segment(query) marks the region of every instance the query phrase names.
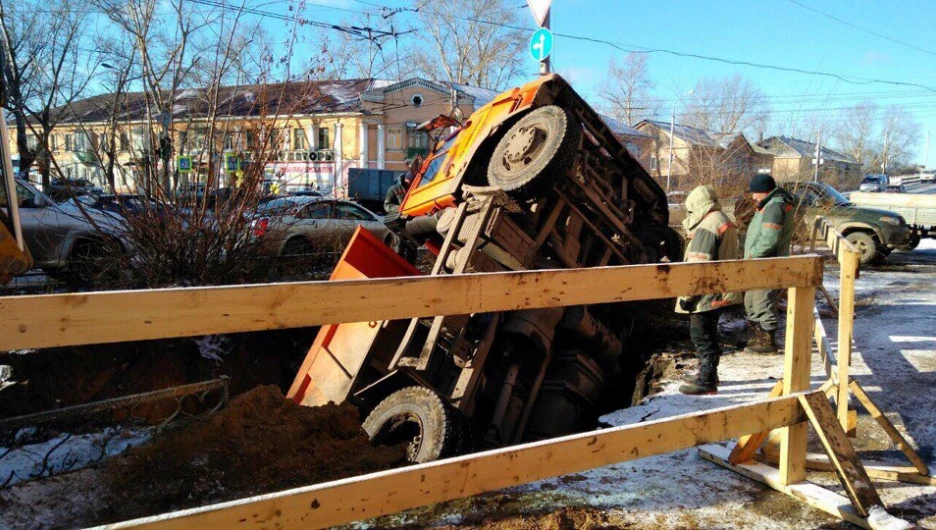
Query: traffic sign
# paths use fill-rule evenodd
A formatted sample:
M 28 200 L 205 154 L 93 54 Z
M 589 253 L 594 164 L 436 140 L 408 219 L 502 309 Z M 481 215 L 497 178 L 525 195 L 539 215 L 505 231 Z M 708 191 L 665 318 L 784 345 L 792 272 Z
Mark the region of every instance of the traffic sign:
M 544 26 L 545 22 L 550 10 L 551 0 L 526 0 L 533 14 L 535 19 L 540 27 Z
M 228 172 L 233 173 L 238 171 L 239 167 L 238 158 L 236 154 L 232 153 L 226 153 L 225 156 L 225 167 Z
M 553 37 L 550 31 L 545 28 L 539 28 L 533 35 L 530 42 L 530 53 L 535 60 L 542 62 L 550 55 L 553 43 Z
M 178 156 L 177 166 L 179 173 L 189 173 L 192 168 L 192 156 Z

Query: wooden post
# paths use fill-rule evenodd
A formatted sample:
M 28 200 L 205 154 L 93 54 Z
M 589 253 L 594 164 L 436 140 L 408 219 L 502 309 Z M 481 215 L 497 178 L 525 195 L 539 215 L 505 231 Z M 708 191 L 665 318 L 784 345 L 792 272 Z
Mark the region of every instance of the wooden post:
M 848 431 L 849 427 L 849 370 L 851 363 L 855 300 L 855 282 L 860 260 L 859 254 L 849 249 L 844 249 L 839 257 L 840 265 L 840 282 L 838 328 L 838 352 L 837 359 L 839 390 L 837 398 L 837 415 L 842 427 Z
M 813 331 L 816 287 L 800 287 L 788 289 L 788 303 L 783 384 L 783 394 L 788 395 L 810 389 L 811 347 Z M 800 424 L 784 428 L 781 432 L 780 479 L 782 484 L 787 485 L 804 480 L 806 476 L 807 434 L 807 424 Z

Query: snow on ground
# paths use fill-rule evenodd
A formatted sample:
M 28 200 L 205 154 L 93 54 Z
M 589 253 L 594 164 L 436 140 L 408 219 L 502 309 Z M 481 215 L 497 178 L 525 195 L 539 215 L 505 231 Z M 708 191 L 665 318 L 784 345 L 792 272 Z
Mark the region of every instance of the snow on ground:
M 0 447 L 0 485 L 13 485 L 24 481 L 81 469 L 104 458 L 122 453 L 129 448 L 142 444 L 152 436 L 153 429 L 108 428 L 100 432 L 75 435 L 64 434 L 36 443 L 29 443 L 28 439 L 36 433 L 34 428 L 22 428 L 15 437 L 16 445 L 9 448 Z
M 549 480 L 467 500 L 409 512 L 396 518 L 395 525 L 416 526 L 465 523 L 479 519 L 553 510 L 568 506 L 602 508 L 612 523 L 623 527 L 658 528 L 747 528 L 767 529 L 853 528 L 848 524 L 702 459 L 694 448 Z M 932 281 L 936 273 L 936 242 L 926 239 L 914 253 L 894 253 L 888 265 L 862 271 L 858 281 L 853 374 L 869 395 L 918 449 L 933 471 L 936 465 L 936 405 L 932 390 L 936 387 L 936 290 Z M 678 394 L 679 381 L 667 381 L 662 392 L 646 399 L 641 405 L 609 414 L 600 421 L 617 426 L 763 399 L 782 373 L 782 356 L 756 356 L 737 352 L 724 355 L 720 369 L 721 385 L 717 396 L 691 397 Z M 875 485 L 891 512 L 929 528 L 936 528 L 936 488 L 876 480 Z M 862 409 L 859 413 L 859 436 L 854 442 L 864 460 L 904 466 L 909 465 Z M 842 494 L 837 479 L 829 473 L 810 473 L 810 479 Z M 824 373 L 818 357 L 814 354 L 812 376 L 813 389 L 824 383 Z M 837 268 L 827 265 L 825 287 L 837 293 Z M 824 318 L 825 327 L 835 345 L 836 320 Z M 726 333 L 737 327 L 728 322 Z

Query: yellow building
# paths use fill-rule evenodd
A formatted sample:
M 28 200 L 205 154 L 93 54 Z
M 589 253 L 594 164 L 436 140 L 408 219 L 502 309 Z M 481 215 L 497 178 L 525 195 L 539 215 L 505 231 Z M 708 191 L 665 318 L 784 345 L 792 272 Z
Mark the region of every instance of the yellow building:
M 201 89 L 182 90 L 173 98 L 171 115 L 147 116 L 144 93 L 129 93 L 117 98 L 109 93 L 78 101 L 65 108 L 56 109 L 59 119 L 49 143 L 53 154 L 53 177 L 84 179 L 106 188 L 109 163 L 114 159 L 115 188 L 132 191 L 140 181 L 147 164 L 162 164 L 153 146 L 165 130 L 173 140 L 169 171 L 180 186 L 206 181 L 208 162 L 213 157 L 220 186 L 235 184 L 236 175 L 222 166 L 229 153 L 249 161 L 264 160 L 265 179 L 284 190 L 315 189 L 341 197 L 346 196 L 349 169 L 354 168 L 405 170 L 404 161 L 429 151 L 429 135 L 415 130 L 419 123 L 452 111 L 453 100 L 466 117 L 498 93 L 479 88 L 414 78 L 399 82 L 369 79 L 298 82 L 221 88 L 216 95 Z M 176 172 L 179 156 L 192 157 L 192 173 Z

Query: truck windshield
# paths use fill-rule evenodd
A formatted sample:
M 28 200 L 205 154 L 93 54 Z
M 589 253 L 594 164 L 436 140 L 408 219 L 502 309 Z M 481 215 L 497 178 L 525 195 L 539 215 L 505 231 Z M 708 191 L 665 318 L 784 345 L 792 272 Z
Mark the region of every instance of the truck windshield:
M 454 143 L 457 136 L 457 132 L 447 139 L 442 146 L 433 153 L 433 157 L 423 175 L 419 185 L 421 187 L 433 181 L 441 170 L 446 157 L 446 153 Z

